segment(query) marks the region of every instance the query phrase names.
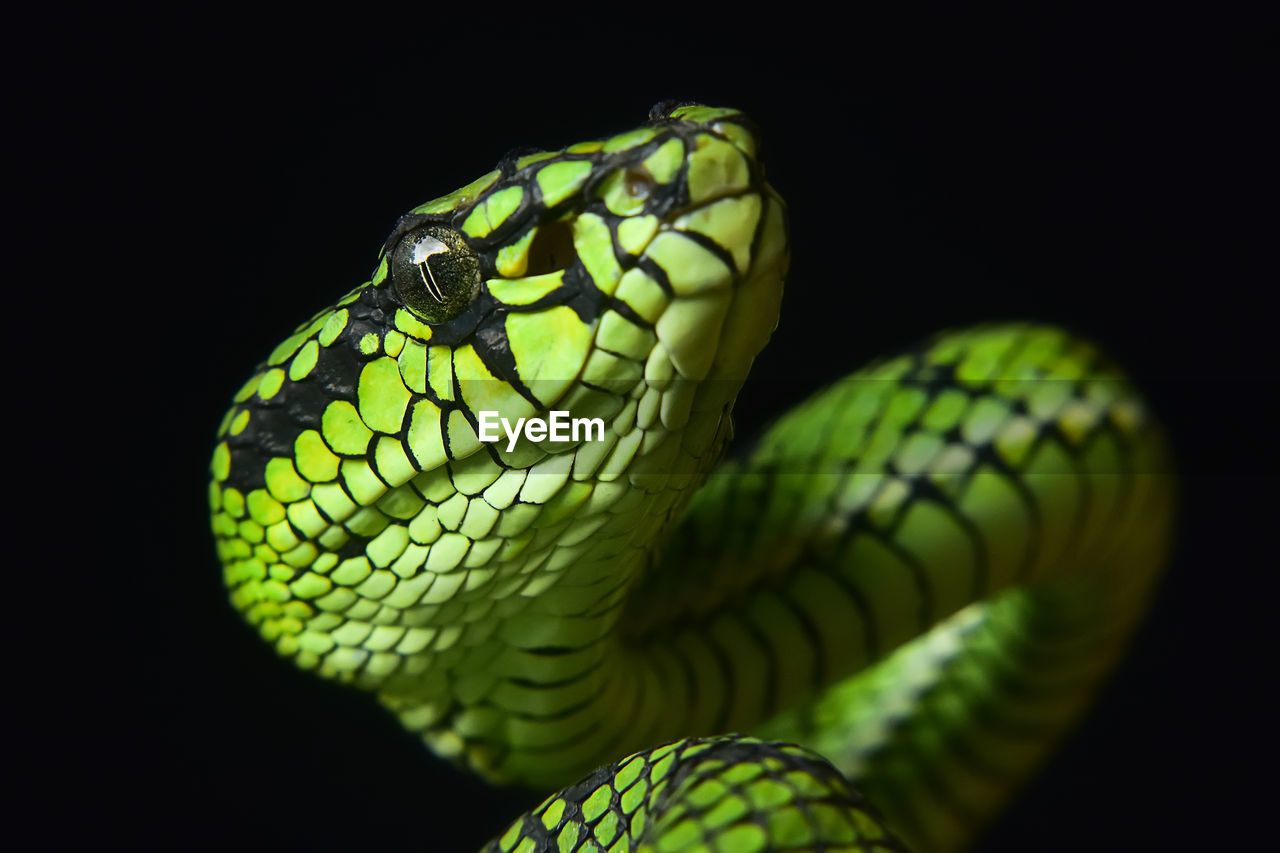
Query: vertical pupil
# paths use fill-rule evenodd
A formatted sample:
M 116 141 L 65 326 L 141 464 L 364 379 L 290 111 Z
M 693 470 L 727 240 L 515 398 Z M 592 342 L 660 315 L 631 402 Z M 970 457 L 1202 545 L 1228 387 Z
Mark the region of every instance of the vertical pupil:
M 429 294 L 439 302 L 444 303 L 444 297 L 435 281 L 434 277 L 427 262 L 423 261 L 418 264 L 419 271 L 425 286 Z
M 445 296 L 442 289 L 429 265 L 429 259 L 433 255 L 449 252 L 449 247 L 441 241 L 430 235 L 424 235 L 414 246 L 412 262 L 417 265 L 422 280 L 429 295 L 441 304 L 445 302 Z

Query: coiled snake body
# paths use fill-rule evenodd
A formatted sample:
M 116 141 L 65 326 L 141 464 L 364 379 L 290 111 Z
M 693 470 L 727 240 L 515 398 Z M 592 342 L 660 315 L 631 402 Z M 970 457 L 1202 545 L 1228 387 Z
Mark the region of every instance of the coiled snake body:
M 268 642 L 302 668 L 370 690 L 432 749 L 498 781 L 550 788 L 578 779 L 490 843 L 489 850 L 650 850 L 943 850 L 965 846 L 1072 721 L 1124 646 L 1164 558 L 1173 509 L 1164 439 L 1137 396 L 1093 347 L 1053 328 L 1008 324 L 953 332 L 848 377 L 787 414 L 741 459 L 715 467 L 730 435 L 732 401 L 776 323 L 788 258 L 785 206 L 764 180 L 754 128 L 734 110 L 660 104 L 644 126 L 608 139 L 506 158 L 492 173 L 401 218 L 369 281 L 314 317 L 276 348 L 239 392 L 218 433 L 210 492 L 214 531 L 232 601 Z M 493 436 L 481 420 L 549 418 L 552 411 L 603 429 Z

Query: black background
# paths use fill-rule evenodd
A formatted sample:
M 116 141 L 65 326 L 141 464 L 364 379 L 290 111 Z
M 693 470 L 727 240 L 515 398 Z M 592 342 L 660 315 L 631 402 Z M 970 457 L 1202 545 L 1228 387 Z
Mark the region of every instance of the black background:
M 1185 492 L 1176 556 L 1132 654 L 1085 723 L 983 842 L 983 850 L 1138 849 L 1249 840 L 1271 777 L 1274 657 L 1268 616 L 1276 561 L 1269 540 L 1277 467 L 1267 400 L 1276 394 L 1269 300 L 1274 287 L 1273 93 L 1265 90 L 1273 48 L 1258 31 L 1140 20 L 944 16 L 864 30 L 811 19 L 800 38 L 758 29 L 750 41 L 606 26 L 593 38 L 536 32 L 499 16 L 467 33 L 424 31 L 416 19 L 388 20 L 373 44 L 319 43 L 283 56 L 271 40 L 196 28 L 79 69 L 75 129 L 95 141 L 75 154 L 98 198 L 66 195 L 116 226 L 130 261 L 115 273 L 143 294 L 119 307 L 115 359 L 127 358 L 130 405 L 145 404 L 149 427 L 128 439 L 145 510 L 141 573 L 112 612 L 128 655 L 106 654 L 111 709 L 92 749 L 119 827 L 135 840 L 326 848 L 354 840 L 367 849 L 472 850 L 538 797 L 492 791 L 429 755 L 371 700 L 294 671 L 257 640 L 226 604 L 206 520 L 205 484 L 214 431 L 229 399 L 257 362 L 298 323 L 367 277 L 380 244 L 401 211 L 469 182 L 514 146 L 556 147 L 635 126 L 655 100 L 674 97 L 742 108 L 763 128 L 770 179 L 790 205 L 794 259 L 779 328 L 738 404 L 740 434 L 749 434 L 824 382 L 947 326 L 1023 317 L 1065 325 L 1100 342 L 1133 372 L 1174 435 Z M 37 97 L 37 114 L 58 111 Z

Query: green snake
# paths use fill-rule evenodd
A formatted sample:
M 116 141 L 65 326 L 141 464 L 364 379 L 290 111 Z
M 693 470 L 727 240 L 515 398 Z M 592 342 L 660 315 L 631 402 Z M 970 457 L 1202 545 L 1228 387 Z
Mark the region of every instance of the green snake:
M 633 131 L 552 151 L 511 153 L 490 173 L 401 217 L 369 279 L 284 339 L 239 391 L 218 432 L 209 493 L 213 527 L 231 601 L 269 644 L 299 667 L 370 691 L 433 750 L 497 782 L 561 790 L 514 823 L 485 850 L 946 850 L 966 847 L 1082 711 L 1135 628 L 1167 551 L 1174 506 L 1164 434 L 1124 378 L 1093 346 L 1057 329 L 1016 323 L 953 331 L 840 380 L 784 416 L 749 448 L 723 463 L 735 397 L 777 322 L 789 255 L 785 204 L 765 181 L 756 129 L 738 111 L 667 102 Z M 837 275 L 801 287 L 846 289 Z

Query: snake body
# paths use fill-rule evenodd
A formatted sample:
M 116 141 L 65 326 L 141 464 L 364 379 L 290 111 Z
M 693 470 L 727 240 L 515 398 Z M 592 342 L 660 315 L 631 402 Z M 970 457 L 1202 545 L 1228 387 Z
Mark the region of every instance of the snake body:
M 967 846 L 1082 709 L 1132 633 L 1165 556 L 1173 511 L 1165 440 L 1137 394 L 1094 347 L 1054 328 L 1013 324 L 954 331 L 841 380 L 781 418 L 747 453 L 716 468 L 730 435 L 732 402 L 776 323 L 789 256 L 785 206 L 765 181 L 754 127 L 735 110 L 661 104 L 638 129 L 556 151 L 512 154 L 479 180 L 402 216 L 369 280 L 296 329 L 243 385 L 219 430 L 210 487 L 213 528 L 232 602 L 270 644 L 300 667 L 371 691 L 434 751 L 499 782 L 551 788 L 572 782 L 491 842 L 487 850 L 944 850 Z M 482 441 L 481 412 L 526 420 L 556 411 L 604 423 L 600 437 Z M 804 287 L 847 287 L 837 278 Z

